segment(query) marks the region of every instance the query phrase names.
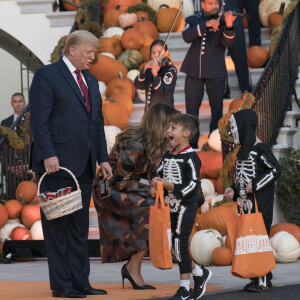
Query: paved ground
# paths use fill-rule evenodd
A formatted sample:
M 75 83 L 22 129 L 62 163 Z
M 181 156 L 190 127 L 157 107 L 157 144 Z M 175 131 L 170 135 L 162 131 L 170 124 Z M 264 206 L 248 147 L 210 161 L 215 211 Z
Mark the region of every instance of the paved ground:
M 220 291 L 213 291 L 206 294 L 207 298 L 212 300 L 217 299 L 232 299 L 285 299 L 300 299 L 300 277 L 299 273 L 300 265 L 300 259 L 297 262 L 289 264 L 278 264 L 273 271 L 273 284 L 275 288 L 264 293 L 259 294 L 246 293 L 241 291 L 242 287 L 247 283 L 247 280 L 237 278 L 232 276 L 230 272 L 231 267 L 208 267 L 214 273 L 208 285 L 217 286 L 222 286 L 225 288 Z M 9 264 L 0 264 L 0 281 L 8 280 L 25 281 L 48 281 L 48 274 L 47 261 L 43 259 L 26 262 L 13 262 Z M 121 283 L 120 269 L 124 263 L 102 264 L 98 258 L 91 258 L 91 268 L 90 281 L 99 283 L 102 282 Z M 142 267 L 142 273 L 146 282 L 150 284 L 178 284 L 178 266 L 175 264 L 174 268 L 170 270 L 163 270 L 155 269 L 149 260 L 144 260 Z

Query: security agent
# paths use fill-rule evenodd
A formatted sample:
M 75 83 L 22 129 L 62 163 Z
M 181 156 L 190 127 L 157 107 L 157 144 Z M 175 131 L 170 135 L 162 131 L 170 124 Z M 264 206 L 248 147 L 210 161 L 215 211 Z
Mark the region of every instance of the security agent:
M 198 117 L 201 104 L 204 94 L 204 83 L 205 83 L 212 114 L 210 125 L 210 132 L 216 129 L 218 121 L 222 116 L 223 106 L 223 98 L 225 86 L 225 80 L 227 73 L 225 62 L 225 47 L 230 47 L 233 45 L 235 36 L 232 26 L 235 18 L 230 10 L 224 13 L 224 21 L 214 18 L 219 9 L 219 4 L 218 0 L 203 0 L 201 3 L 203 10 L 200 14 L 190 16 L 185 20 L 186 24 L 182 33 L 184 41 L 191 44 L 181 67 L 181 71 L 186 73 L 185 86 L 185 92 L 186 112 Z M 199 131 L 191 143 L 192 147 L 197 147 L 197 143 Z

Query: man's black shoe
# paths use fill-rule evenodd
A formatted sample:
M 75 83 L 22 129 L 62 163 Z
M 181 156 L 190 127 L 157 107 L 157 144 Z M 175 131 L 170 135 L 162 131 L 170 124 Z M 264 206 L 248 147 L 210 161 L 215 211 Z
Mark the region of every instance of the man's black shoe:
M 63 290 L 54 290 L 52 291 L 52 295 L 53 297 L 66 298 L 85 298 L 86 296 L 86 295 L 72 288 L 66 288 Z
M 103 295 L 107 294 L 107 291 L 101 289 L 97 289 L 90 287 L 86 287 L 88 288 L 80 288 L 76 290 L 86 295 Z

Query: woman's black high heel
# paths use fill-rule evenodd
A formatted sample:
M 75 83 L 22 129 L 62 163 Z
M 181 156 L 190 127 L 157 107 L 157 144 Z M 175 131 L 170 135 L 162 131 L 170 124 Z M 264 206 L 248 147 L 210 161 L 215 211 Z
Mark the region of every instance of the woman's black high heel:
M 127 269 L 126 264 L 122 266 L 121 272 L 123 288 L 124 290 L 124 280 L 125 278 L 128 279 L 132 286 L 134 290 L 138 290 L 153 289 L 157 289 L 154 286 L 148 285 L 147 284 L 142 286 L 137 285 L 136 282 L 135 282 Z

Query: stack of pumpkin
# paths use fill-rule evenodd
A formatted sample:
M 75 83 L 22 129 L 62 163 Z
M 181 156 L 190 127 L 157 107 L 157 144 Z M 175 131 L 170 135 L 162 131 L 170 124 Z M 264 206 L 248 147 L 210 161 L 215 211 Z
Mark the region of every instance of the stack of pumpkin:
M 16 199 L 12 199 L 5 202 L 5 204 L 0 204 L 0 247 L 1 251 L 5 240 L 44 240 L 41 223 L 40 209 L 38 204 L 37 191 L 37 187 L 35 183 L 30 181 L 23 181 L 18 186 L 16 192 Z

